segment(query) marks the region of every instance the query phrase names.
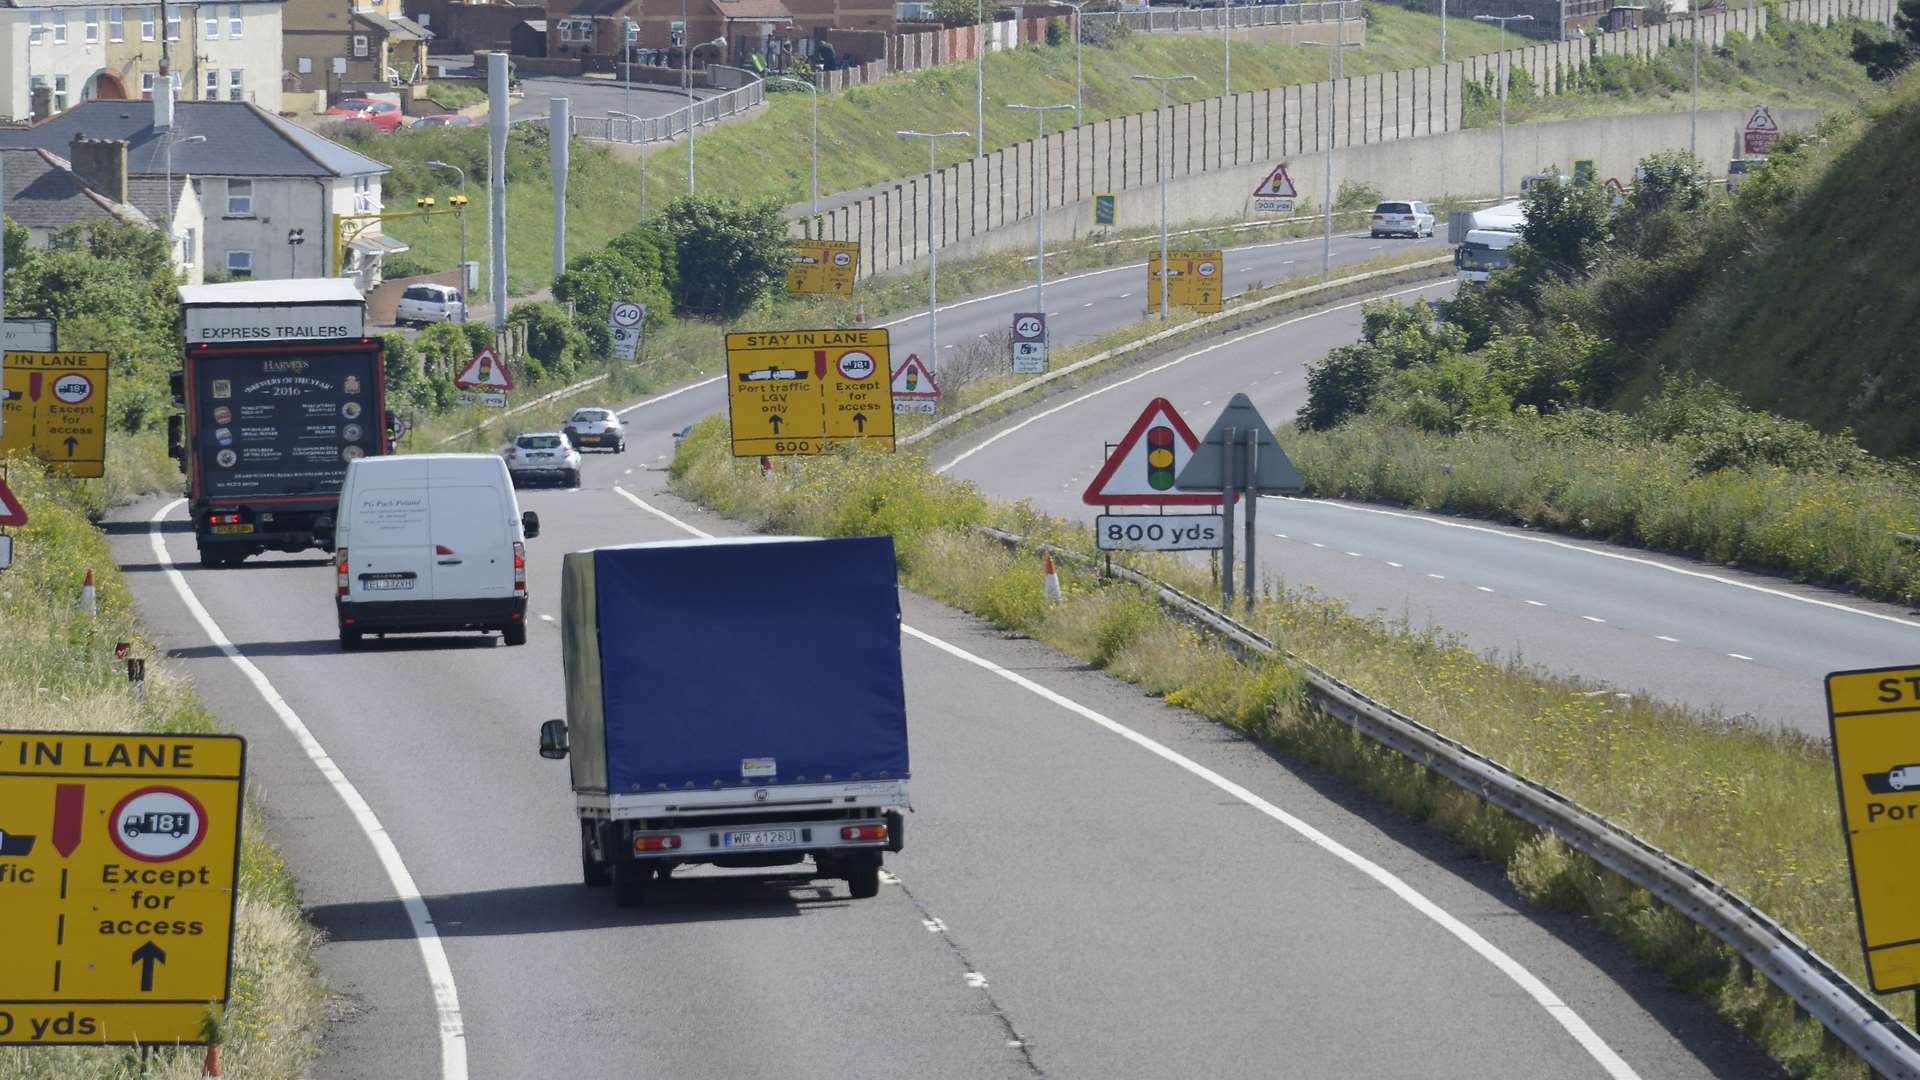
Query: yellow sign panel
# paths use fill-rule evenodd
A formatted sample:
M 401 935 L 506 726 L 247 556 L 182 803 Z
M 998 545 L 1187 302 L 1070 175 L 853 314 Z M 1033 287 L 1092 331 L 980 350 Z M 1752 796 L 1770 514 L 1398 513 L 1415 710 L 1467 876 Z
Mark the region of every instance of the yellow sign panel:
M 0 731 L 0 925 L 7 928 L 6 962 L 0 965 L 0 1045 L 204 1043 L 208 1009 L 228 999 L 246 744 L 236 736 Z
M 734 455 L 744 457 L 824 453 L 835 445 L 855 443 L 893 448 L 894 426 L 887 329 L 842 329 L 727 334 L 729 410 Z
M 46 461 L 52 471 L 75 477 L 103 476 L 108 374 L 105 352 L 10 352 L 5 353 L 0 385 L 4 386 L 4 415 L 0 419 L 0 453 L 16 452 L 32 454 Z
M 1169 251 L 1167 274 L 1170 306 L 1187 307 L 1203 313 L 1217 313 L 1223 308 L 1224 252 L 1216 250 Z M 1156 251 L 1151 254 L 1148 265 L 1148 308 L 1150 312 L 1157 311 L 1160 304 L 1160 254 Z
M 1832 746 L 1869 980 L 1873 990 L 1884 994 L 1920 986 L 1920 666 L 1831 673 L 1827 680 Z
M 859 243 L 853 242 L 815 240 L 795 240 L 790 243 L 792 254 L 787 280 L 788 291 L 794 295 L 825 294 L 849 297 L 853 294 L 859 259 Z

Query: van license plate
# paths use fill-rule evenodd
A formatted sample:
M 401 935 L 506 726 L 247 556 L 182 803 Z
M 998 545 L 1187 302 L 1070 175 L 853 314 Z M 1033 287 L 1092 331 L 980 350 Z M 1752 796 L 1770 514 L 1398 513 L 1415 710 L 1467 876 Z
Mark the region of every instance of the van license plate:
M 216 534 L 252 534 L 256 529 L 253 524 L 216 525 L 212 531 Z
M 409 590 L 413 588 L 415 576 L 412 572 L 388 574 L 363 574 L 360 578 L 364 590 Z
M 768 847 L 791 846 L 798 842 L 797 830 L 787 829 L 740 831 L 725 833 L 723 846 L 730 848 L 747 847 Z

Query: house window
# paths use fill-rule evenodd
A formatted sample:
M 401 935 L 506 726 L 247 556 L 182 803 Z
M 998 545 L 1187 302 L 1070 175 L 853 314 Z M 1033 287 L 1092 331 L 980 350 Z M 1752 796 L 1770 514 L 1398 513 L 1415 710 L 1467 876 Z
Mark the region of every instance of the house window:
M 227 194 L 226 217 L 252 217 L 254 212 L 253 205 L 253 184 L 252 180 L 228 179 L 226 183 Z
M 53 84 L 53 109 L 56 113 L 66 110 L 68 103 L 68 77 L 63 74 L 55 74 Z
M 354 35 L 352 39 L 352 49 L 354 58 L 366 58 L 368 54 L 368 35 Z
M 178 7 L 172 7 L 167 10 L 166 21 L 166 36 L 168 41 L 180 41 L 182 31 L 182 17 Z
M 100 8 L 87 8 L 84 13 L 84 43 L 91 45 L 97 43 L 99 39 L 100 21 Z
M 561 40 L 565 43 L 591 44 L 594 39 L 594 28 L 591 20 L 579 19 L 566 19 L 560 21 Z
M 227 256 L 227 271 L 234 278 L 238 279 L 251 278 L 253 271 L 253 253 L 249 251 L 228 251 Z
M 245 101 L 243 74 L 243 69 L 231 69 L 229 73 L 228 98 L 231 101 Z
M 182 229 L 181 240 L 182 246 L 179 261 L 184 267 L 190 267 L 195 264 L 196 238 L 197 240 L 196 230 L 192 228 Z
M 141 11 L 141 40 L 148 42 L 154 41 L 156 33 L 156 9 L 152 7 L 143 7 Z
M 220 36 L 220 27 L 221 23 L 218 8 L 209 4 L 203 16 L 203 35 L 206 40 L 217 40 Z
M 214 101 L 219 99 L 220 82 L 218 69 L 210 69 L 205 72 L 204 88 L 202 100 Z
M 124 42 L 124 13 L 122 8 L 114 7 L 109 10 L 108 26 L 109 30 L 109 41 L 116 43 Z
M 311 57 L 299 57 L 297 60 L 297 73 L 303 75 L 313 74 L 313 61 Z
M 141 92 L 143 100 L 151 100 L 156 87 L 156 74 L 152 72 L 144 72 L 141 76 Z
M 53 43 L 58 44 L 64 44 L 68 41 L 67 32 L 67 16 L 65 10 L 56 9 L 52 14 Z
M 238 4 L 230 4 L 227 9 L 228 13 L 228 24 L 229 38 L 237 40 L 242 37 L 243 30 L 242 9 Z
M 363 176 L 355 178 L 355 213 L 374 213 L 379 212 L 381 208 L 376 202 L 371 189 L 371 178 Z

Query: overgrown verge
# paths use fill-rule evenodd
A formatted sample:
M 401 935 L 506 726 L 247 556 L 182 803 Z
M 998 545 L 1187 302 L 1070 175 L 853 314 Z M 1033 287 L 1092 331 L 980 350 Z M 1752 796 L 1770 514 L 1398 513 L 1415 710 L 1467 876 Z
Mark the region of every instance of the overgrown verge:
M 1067 603 L 1045 603 L 1039 563 L 975 535 L 970 526 L 989 523 L 1093 554 L 1085 528 L 988 500 L 969 485 L 930 473 L 914 454 L 849 453 L 780 463 L 770 474 L 729 456 L 725 423 L 715 417 L 695 426 L 677 454 L 671 474 L 676 491 L 761 531 L 819 535 L 892 534 L 899 553 L 902 583 L 1015 632 L 1032 635 L 1201 715 L 1230 724 L 1288 755 L 1338 774 L 1419 821 L 1434 824 L 1502 866 L 1518 891 L 1534 904 L 1595 919 L 1676 984 L 1703 997 L 1799 1076 L 1862 1077 L 1858 1064 L 1822 1052 L 1818 1026 L 1794 1020 L 1789 1002 L 1739 975 L 1731 954 L 1697 926 L 1563 846 L 1311 709 L 1296 674 L 1277 661 L 1242 662 L 1166 613 L 1138 589 L 1065 565 Z M 1445 633 L 1352 614 L 1335 601 L 1269 587 L 1246 621 L 1286 650 L 1641 835 L 1747 897 L 1856 979 L 1863 976 L 1828 756 L 1823 746 L 1798 735 L 1758 731 L 1694 711 L 1490 660 Z M 1216 597 L 1198 565 L 1171 557 L 1146 557 L 1133 565 L 1196 595 Z M 1910 1002 L 1890 999 L 1890 1008 L 1911 1017 Z
M 30 514 L 29 526 L 16 531 L 15 561 L 0 579 L 0 700 L 8 703 L 0 727 L 46 730 L 213 732 L 214 723 L 189 686 L 160 665 L 149 665 L 144 700 L 135 698 L 111 654 L 116 642 L 129 642 L 136 656 L 154 657 L 154 647 L 141 631 L 128 592 L 103 534 L 92 522 L 107 494 L 103 485 L 50 478 L 34 464 L 15 460 L 7 480 Z M 325 998 L 311 957 L 319 934 L 304 920 L 289 872 L 267 837 L 259 792 L 250 790 L 241 851 L 232 997 L 222 1016 L 209 1018 L 222 1043 L 226 1075 L 238 1077 L 293 1077 L 303 1075 L 316 1054 Z M 202 1049 L 190 1047 L 144 1053 L 136 1048 L 0 1048 L 0 1079 L 25 1080 L 194 1080 L 201 1076 Z M 78 607 L 79 588 L 88 569 L 96 576 L 99 616 L 89 618 Z

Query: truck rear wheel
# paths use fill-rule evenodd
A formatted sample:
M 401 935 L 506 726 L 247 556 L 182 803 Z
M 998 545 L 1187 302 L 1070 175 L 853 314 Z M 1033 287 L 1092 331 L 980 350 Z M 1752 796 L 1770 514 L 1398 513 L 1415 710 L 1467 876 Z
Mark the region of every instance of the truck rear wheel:
M 640 907 L 644 902 L 648 886 L 654 874 L 653 867 L 637 860 L 627 859 L 611 864 L 611 880 L 615 903 L 618 907 L 627 908 Z
M 881 867 L 880 861 L 876 859 L 869 861 L 861 861 L 848 866 L 845 878 L 852 899 L 867 899 L 876 896 L 879 890 L 879 874 Z
M 198 548 L 200 565 L 204 568 L 219 568 L 229 566 L 239 561 L 244 557 L 227 549 L 216 546 L 202 546 Z

